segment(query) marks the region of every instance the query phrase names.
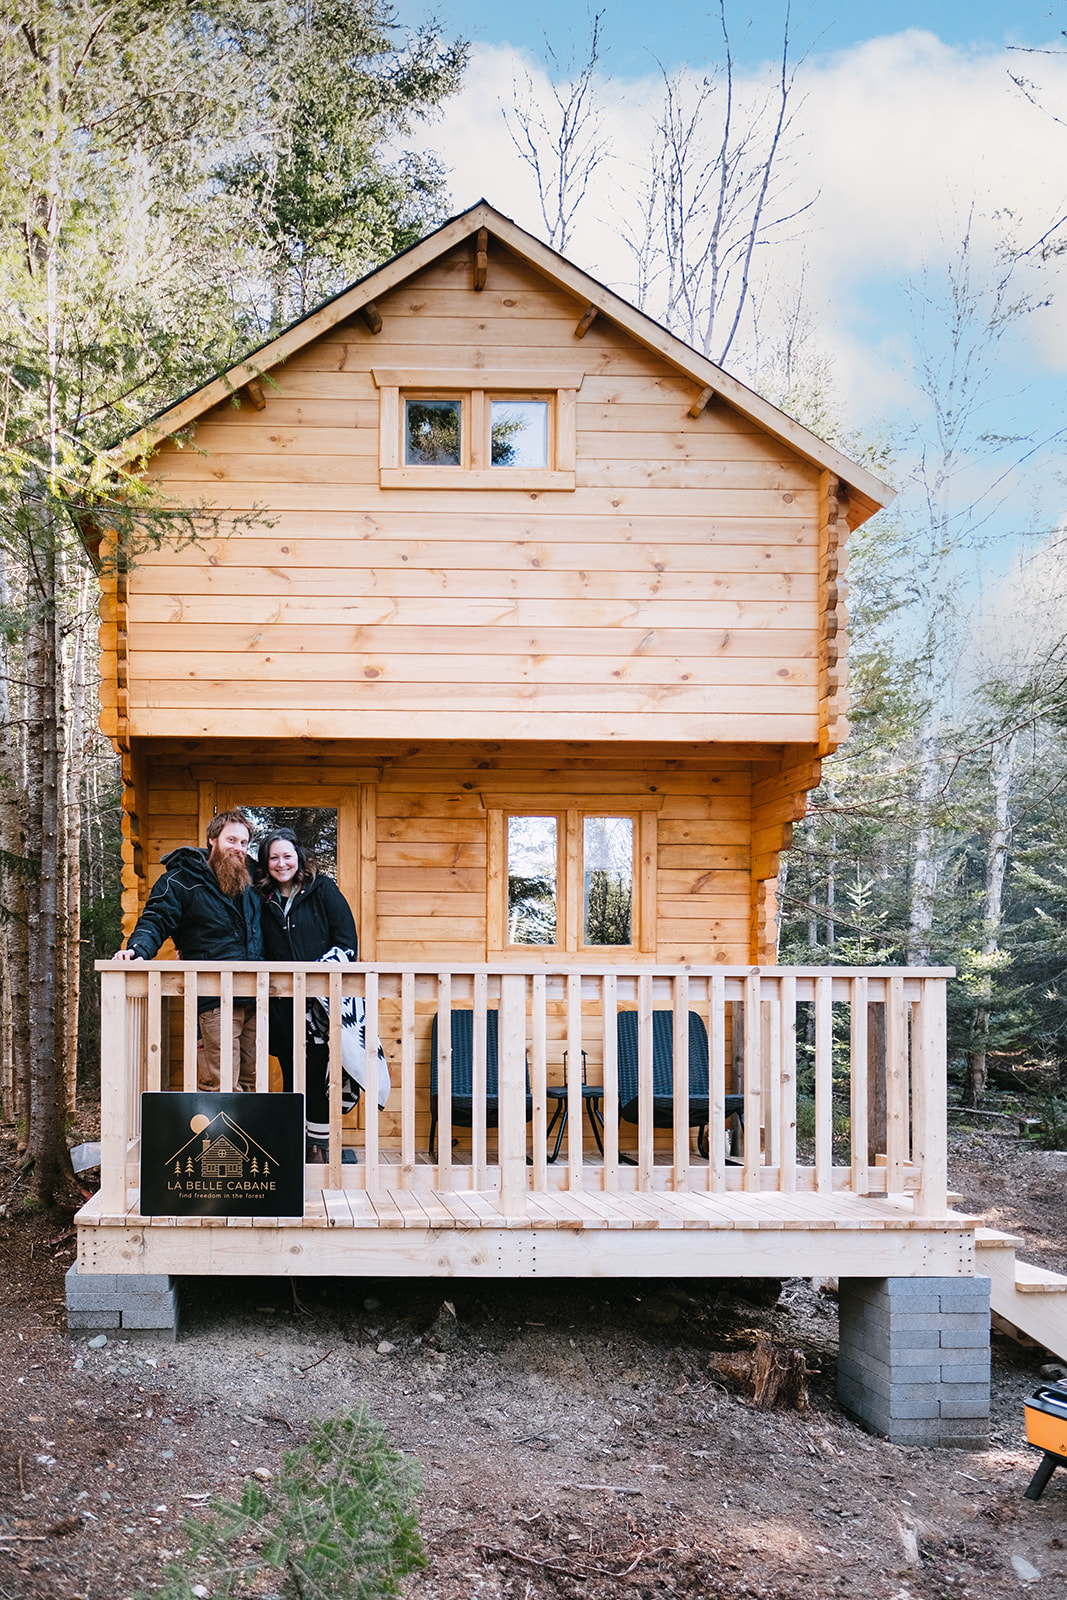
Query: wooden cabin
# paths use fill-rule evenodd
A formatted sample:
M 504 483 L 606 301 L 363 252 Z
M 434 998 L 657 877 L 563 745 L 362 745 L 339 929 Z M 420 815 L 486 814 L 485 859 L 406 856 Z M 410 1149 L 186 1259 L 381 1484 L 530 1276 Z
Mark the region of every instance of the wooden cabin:
M 831 1274 L 861 1278 L 974 1277 L 974 1224 L 948 1211 L 944 1164 L 944 972 L 777 968 L 775 879 L 822 760 L 846 738 L 845 577 L 848 534 L 892 498 L 886 486 L 482 202 L 297 323 L 241 364 L 164 412 L 125 452 L 165 496 L 217 519 L 197 542 L 148 552 L 126 574 L 101 566 L 101 725 L 123 757 L 123 914 L 128 933 L 169 849 L 201 842 L 216 809 L 306 808 L 335 815 L 336 874 L 359 923 L 361 965 L 326 975 L 319 969 L 104 964 L 104 1188 L 79 1216 L 80 1275 L 202 1272 Z M 344 1127 L 359 1164 L 310 1169 L 302 1219 L 143 1218 L 137 1210 L 138 1090 L 195 1085 L 196 995 L 329 995 L 362 994 L 390 1059 L 394 1090 L 384 1110 L 366 1104 Z M 476 1105 L 470 1129 L 452 1125 L 448 1045 L 452 1008 L 474 1008 L 474 1101 L 484 1094 L 486 1012 L 500 1014 L 499 1128 Z M 686 1012 L 700 1015 L 709 1043 L 707 1150 L 687 1122 Z M 653 1012 L 667 1009 L 675 1040 L 673 1122 L 653 1125 Z M 620 1121 L 618 1012 L 638 1010 L 638 1122 Z M 814 1077 L 814 1135 L 797 1145 L 797 1029 L 802 1009 Z M 547 1146 L 552 1112 L 592 1101 L 601 1118 L 571 1114 L 560 1161 Z M 440 1138 L 430 1151 L 431 1031 L 437 1016 Z M 869 1007 L 884 1007 L 886 1055 L 868 1072 Z M 729 1093 L 744 1095 L 743 1138 L 726 1126 Z M 875 1149 L 866 1137 L 873 1103 L 885 1104 Z M 263 1040 L 258 1084 L 271 1083 Z

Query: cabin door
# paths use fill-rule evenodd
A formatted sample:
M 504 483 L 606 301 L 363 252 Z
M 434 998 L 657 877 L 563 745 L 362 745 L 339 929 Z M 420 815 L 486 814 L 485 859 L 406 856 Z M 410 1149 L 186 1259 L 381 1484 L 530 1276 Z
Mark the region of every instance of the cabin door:
M 237 783 L 217 783 L 214 806 L 220 811 L 241 807 L 252 813 L 259 835 L 276 826 L 290 826 L 315 856 L 318 866 L 335 878 L 352 909 L 356 921 L 362 959 L 373 960 L 375 941 L 373 882 L 373 852 L 365 862 L 361 844 L 361 831 L 374 840 L 374 784 L 328 785 L 317 783 L 274 783 L 243 780 Z

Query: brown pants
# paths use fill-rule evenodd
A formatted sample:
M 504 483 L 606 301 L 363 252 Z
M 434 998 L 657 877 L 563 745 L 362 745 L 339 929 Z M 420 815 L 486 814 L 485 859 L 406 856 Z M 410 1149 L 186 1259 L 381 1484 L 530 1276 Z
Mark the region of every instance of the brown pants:
M 256 1026 L 256 1004 L 234 1003 L 232 1018 L 233 1042 L 233 1061 L 239 1090 L 246 1092 L 255 1092 Z M 221 1006 L 199 1014 L 198 1083 L 201 1090 L 218 1091 L 221 1084 L 220 1062 L 221 1056 Z

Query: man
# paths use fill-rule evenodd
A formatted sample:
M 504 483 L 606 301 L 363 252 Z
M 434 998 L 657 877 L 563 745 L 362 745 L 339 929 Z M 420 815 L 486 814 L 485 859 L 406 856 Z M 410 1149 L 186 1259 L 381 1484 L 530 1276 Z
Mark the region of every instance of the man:
M 151 959 L 168 938 L 173 939 L 182 959 L 200 961 L 259 961 L 263 955 L 259 897 L 253 890 L 246 856 L 251 832 L 245 811 L 233 810 L 216 814 L 207 828 L 207 848 L 180 847 L 163 858 L 164 874 L 155 884 L 126 948 L 115 953 L 115 960 Z M 220 1089 L 220 1046 L 221 1002 L 217 998 L 198 999 L 198 1079 L 201 1090 Z M 239 1070 L 239 1089 L 252 1092 L 255 1086 L 256 1013 L 254 1000 L 233 1005 L 233 1060 Z

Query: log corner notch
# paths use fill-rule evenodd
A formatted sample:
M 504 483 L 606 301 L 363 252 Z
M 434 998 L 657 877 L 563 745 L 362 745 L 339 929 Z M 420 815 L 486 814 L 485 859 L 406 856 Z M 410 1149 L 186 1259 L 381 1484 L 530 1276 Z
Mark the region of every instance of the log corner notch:
M 261 382 L 257 379 L 251 379 L 243 387 L 241 393 L 248 401 L 254 410 L 258 412 L 266 408 L 266 397 Z
M 804 818 L 807 807 L 807 793 L 818 786 L 821 778 L 821 763 L 813 746 L 793 747 L 777 761 L 761 761 L 752 763 L 751 812 L 752 841 L 751 872 L 751 925 L 750 959 L 758 965 L 776 965 L 778 958 L 778 902 L 777 895 L 780 854 L 791 847 L 794 823 Z
M 487 282 L 488 264 L 488 230 L 484 226 L 476 231 L 473 270 L 473 288 L 476 293 L 484 290 Z
M 849 494 L 848 485 L 829 472 L 823 474 L 820 489 L 819 545 L 819 755 L 831 754 L 848 738 L 847 653 L 846 585 Z
M 122 795 L 121 835 L 121 894 L 122 932 L 124 941 L 132 933 L 147 894 L 147 885 L 144 862 L 145 830 L 141 822 L 147 799 L 146 775 L 141 760 L 128 748 L 121 755 Z

